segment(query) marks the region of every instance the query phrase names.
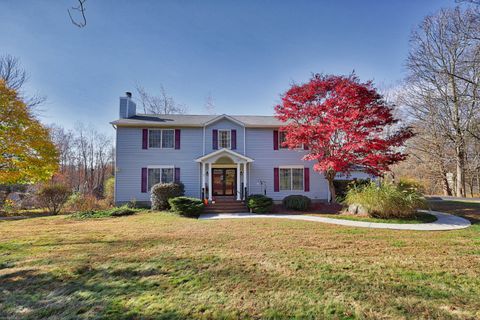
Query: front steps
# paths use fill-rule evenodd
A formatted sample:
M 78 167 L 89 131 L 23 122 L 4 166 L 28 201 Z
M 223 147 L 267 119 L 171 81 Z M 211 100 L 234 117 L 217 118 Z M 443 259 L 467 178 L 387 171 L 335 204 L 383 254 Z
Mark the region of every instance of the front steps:
M 236 200 L 232 198 L 228 198 L 230 199 L 217 199 L 216 203 L 210 203 L 205 207 L 204 212 L 207 213 L 214 213 L 218 214 L 223 213 L 242 213 L 249 212 L 246 206 L 242 201 Z

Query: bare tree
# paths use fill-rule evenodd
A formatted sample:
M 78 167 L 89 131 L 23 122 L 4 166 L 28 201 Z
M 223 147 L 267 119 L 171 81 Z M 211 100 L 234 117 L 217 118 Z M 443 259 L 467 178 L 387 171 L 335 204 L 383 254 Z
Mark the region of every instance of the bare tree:
M 463 10 L 457 7 L 453 9 L 443 9 L 438 14 L 426 17 L 418 30 L 413 33 L 411 39 L 412 48 L 408 56 L 407 65 L 409 72 L 407 91 L 411 99 L 406 103 L 410 108 L 412 117 L 418 122 L 424 122 L 423 128 L 434 127 L 438 128 L 440 137 L 451 142 L 455 151 L 456 191 L 457 196 L 466 196 L 465 179 L 467 149 L 466 140 L 478 109 L 478 101 L 480 73 L 480 62 L 476 57 L 478 53 L 478 48 L 465 30 L 474 30 L 475 26 L 474 11 L 470 9 Z
M 4 80 L 7 86 L 12 89 L 16 91 L 20 96 L 20 97 L 27 105 L 31 109 L 45 102 L 46 98 L 45 96 L 33 95 L 35 96 L 27 96 L 23 89 L 24 85 L 28 82 L 29 78 L 28 74 L 19 61 L 18 58 L 12 56 L 8 54 L 0 56 L 0 79 Z
M 92 127 L 79 123 L 75 126 L 75 130 L 66 130 L 59 126 L 54 125 L 50 127 L 52 138 L 56 146 L 59 153 L 60 165 L 60 172 L 64 180 L 72 189 L 83 193 L 92 194 L 99 196 L 103 195 L 104 183 L 114 173 L 113 168 L 114 151 L 112 139 L 104 134 L 97 131 Z
M 85 4 L 86 0 L 77 0 L 78 4 L 77 6 L 73 6 L 69 9 L 67 9 L 68 14 L 72 23 L 73 24 L 78 27 L 81 28 L 85 27 L 87 23 L 85 12 L 86 11 Z M 80 19 L 76 19 L 72 16 L 72 12 L 76 12 Z
M 138 94 L 141 105 L 145 114 L 183 114 L 187 112 L 187 108 L 183 105 L 176 103 L 173 97 L 169 96 L 166 91 L 163 85 L 160 86 L 160 91 L 158 95 L 153 95 L 149 93 L 141 86 L 136 85 L 136 90 Z

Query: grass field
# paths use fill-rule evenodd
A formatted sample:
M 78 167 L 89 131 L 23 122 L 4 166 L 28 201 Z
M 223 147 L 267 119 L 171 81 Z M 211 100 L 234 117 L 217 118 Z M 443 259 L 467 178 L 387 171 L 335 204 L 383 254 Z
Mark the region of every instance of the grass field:
M 338 319 L 372 318 L 387 319 L 471 319 L 480 318 L 480 223 L 461 231 L 434 232 L 397 231 L 353 228 L 309 222 L 271 219 L 201 221 L 176 217 L 163 213 L 141 213 L 133 216 L 115 218 L 78 220 L 62 216 L 0 222 L 0 318 L 37 319 L 77 319 L 100 318 L 129 319 L 174 319 L 197 318 L 207 319 L 260 318 L 281 319 L 285 318 Z M 434 203 L 435 210 L 446 210 L 469 217 L 475 223 L 480 215 L 480 204 L 448 203 Z

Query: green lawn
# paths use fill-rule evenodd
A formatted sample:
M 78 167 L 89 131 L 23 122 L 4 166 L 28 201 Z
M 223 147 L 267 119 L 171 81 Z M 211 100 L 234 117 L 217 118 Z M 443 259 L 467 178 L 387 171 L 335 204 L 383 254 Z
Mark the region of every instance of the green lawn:
M 175 217 L 168 214 L 147 212 L 127 217 L 79 220 L 63 216 L 0 222 L 0 318 L 37 319 L 79 319 L 102 318 L 127 319 L 180 319 L 191 318 L 210 319 L 259 318 L 282 319 L 286 318 L 337 319 L 373 318 L 386 319 L 480 319 L 480 223 L 461 231 L 435 232 L 376 230 L 345 227 L 312 222 L 270 219 L 202 221 Z M 480 214 L 480 205 L 464 210 L 457 204 L 447 209 L 475 220 Z

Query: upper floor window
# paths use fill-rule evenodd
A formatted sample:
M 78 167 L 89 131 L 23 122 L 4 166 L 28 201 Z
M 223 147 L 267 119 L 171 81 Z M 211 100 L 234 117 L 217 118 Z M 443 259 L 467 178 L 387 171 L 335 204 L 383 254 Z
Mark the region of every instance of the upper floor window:
M 149 148 L 174 148 L 175 133 L 175 129 L 150 129 L 149 132 Z
M 218 130 L 218 144 L 219 148 L 224 148 L 231 149 L 231 130 Z
M 284 131 L 280 131 L 278 132 L 279 142 L 279 148 L 282 149 L 288 149 L 288 146 L 283 144 L 286 142 L 286 132 Z M 296 149 L 303 149 L 303 144 L 298 144 L 300 145 L 297 145 Z
M 284 167 L 279 168 L 279 174 L 280 190 L 288 191 L 293 190 L 297 191 L 304 190 L 304 168 L 291 167 L 291 168 Z
M 174 182 L 174 167 L 149 167 L 148 170 L 148 190 L 152 190 L 151 189 L 155 184 L 162 183 L 170 183 Z

